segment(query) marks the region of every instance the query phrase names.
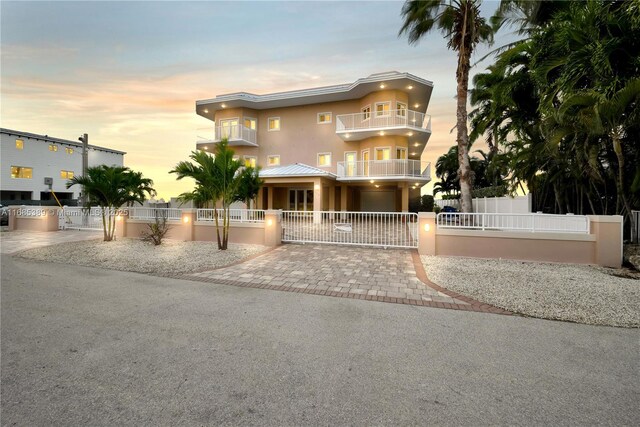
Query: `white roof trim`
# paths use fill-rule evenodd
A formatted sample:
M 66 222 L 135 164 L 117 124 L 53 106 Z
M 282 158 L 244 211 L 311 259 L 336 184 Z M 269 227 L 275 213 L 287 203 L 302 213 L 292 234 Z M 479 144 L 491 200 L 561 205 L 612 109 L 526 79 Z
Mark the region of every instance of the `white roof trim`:
M 262 178 L 271 178 L 294 177 L 319 177 L 317 176 L 335 178 L 336 175 L 327 171 L 301 163 L 296 163 L 290 165 L 278 166 L 269 168 L 261 169 L 258 175 Z

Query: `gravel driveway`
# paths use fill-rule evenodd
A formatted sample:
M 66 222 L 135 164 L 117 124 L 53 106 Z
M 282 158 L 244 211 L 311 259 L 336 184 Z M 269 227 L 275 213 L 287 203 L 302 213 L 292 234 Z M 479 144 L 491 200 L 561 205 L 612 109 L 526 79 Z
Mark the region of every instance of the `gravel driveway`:
M 604 272 L 601 268 L 592 266 L 465 258 L 423 256 L 422 261 L 428 276 L 436 284 L 492 305 L 529 316 L 591 324 L 628 327 L 640 327 L 640 280 L 635 280 L 613 276 Z
M 164 276 L 168 276 L 221 267 L 266 250 L 265 246 L 255 245 L 230 244 L 227 251 L 218 251 L 216 243 L 208 242 L 187 242 L 167 240 L 158 246 L 136 239 L 122 239 L 117 241 L 107 242 L 99 240 L 66 243 L 28 250 L 20 253 L 19 257 L 35 260 L 68 264 L 72 264 L 143 273 Z

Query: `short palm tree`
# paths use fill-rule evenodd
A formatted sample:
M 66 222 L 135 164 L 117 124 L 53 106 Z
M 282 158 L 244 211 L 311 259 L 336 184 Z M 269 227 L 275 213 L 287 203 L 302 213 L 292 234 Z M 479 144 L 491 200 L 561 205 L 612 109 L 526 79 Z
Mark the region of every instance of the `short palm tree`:
M 183 161 L 178 163 L 170 173 L 175 173 L 178 180 L 185 178 L 192 178 L 196 183 L 196 188 L 192 191 L 180 195 L 180 201 L 193 201 L 200 205 L 207 205 L 211 204 L 214 208 L 214 217 L 216 228 L 217 243 L 220 250 L 226 250 L 228 246 L 230 220 L 229 211 L 232 202 L 243 201 L 248 197 L 255 197 L 262 183 L 257 176 L 257 171 L 252 168 L 243 169 L 240 161 L 234 159 L 234 151 L 228 148 L 228 139 L 224 139 L 217 144 L 215 152 L 211 155 L 203 151 L 194 151 L 190 156 L 191 161 Z M 219 205 L 221 212 L 217 212 Z
M 459 177 L 461 196 L 461 206 L 463 212 L 472 212 L 472 175 L 470 161 L 468 152 L 469 144 L 467 121 L 467 105 L 470 59 L 474 49 L 481 42 L 493 42 L 493 29 L 480 14 L 479 6 L 480 0 L 409 0 L 404 5 L 402 11 L 404 22 L 399 34 L 407 34 L 410 43 L 415 44 L 424 36 L 435 28 L 439 29 L 448 40 L 447 46 L 458 53 L 458 63 L 456 72 L 457 86 L 457 134 Z
M 127 167 L 101 165 L 88 168 L 85 176 L 75 176 L 67 182 L 66 187 L 69 188 L 75 185 L 83 186 L 87 199 L 87 207 L 100 207 L 102 216 L 104 241 L 110 241 L 114 240 L 117 210 L 124 206 L 131 206 L 136 203 L 142 204 L 147 196 L 154 197 L 156 193 L 152 186 L 154 181 L 143 177 L 142 173 L 133 171 Z

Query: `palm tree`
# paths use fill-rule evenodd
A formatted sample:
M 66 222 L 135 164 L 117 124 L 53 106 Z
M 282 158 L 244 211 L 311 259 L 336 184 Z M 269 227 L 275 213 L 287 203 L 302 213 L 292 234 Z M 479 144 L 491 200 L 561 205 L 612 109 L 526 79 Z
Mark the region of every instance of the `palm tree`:
M 227 250 L 228 244 L 230 221 L 229 208 L 233 202 L 242 201 L 249 195 L 257 194 L 259 187 L 262 183 L 257 176 L 257 172 L 252 168 L 243 169 L 240 161 L 234 159 L 234 151 L 228 148 L 228 139 L 224 139 L 217 144 L 215 152 L 211 155 L 203 151 L 194 151 L 190 156 L 192 162 L 186 161 L 179 162 L 170 173 L 175 173 L 178 180 L 188 177 L 194 179 L 196 183 L 196 187 L 193 191 L 181 194 L 179 198 L 182 201 L 194 201 L 198 204 L 205 205 L 211 204 L 214 208 L 214 217 L 216 228 L 217 241 L 219 250 Z M 249 188 L 253 192 L 244 191 Z M 219 206 L 221 213 L 217 211 Z
M 142 173 L 133 171 L 127 167 L 101 165 L 88 168 L 86 176 L 75 176 L 67 182 L 66 187 L 70 189 L 74 184 L 83 186 L 87 199 L 87 207 L 100 207 L 102 216 L 104 241 L 110 241 L 114 240 L 117 210 L 123 206 L 131 206 L 135 203 L 141 204 L 146 200 L 146 196 L 153 197 L 156 193 L 152 186 L 154 181 L 143 177 Z
M 251 202 L 254 201 L 254 210 L 256 203 L 255 201 L 264 182 L 259 176 L 260 168 L 246 167 L 242 173 L 241 184 L 239 188 L 239 198 L 246 203 L 247 209 L 251 209 Z
M 415 44 L 424 36 L 437 27 L 444 35 L 448 39 L 447 46 L 458 53 L 458 63 L 456 72 L 457 86 L 457 135 L 459 174 L 458 172 L 461 194 L 461 206 L 463 212 L 472 212 L 472 177 L 470 161 L 468 151 L 469 143 L 467 123 L 467 107 L 470 58 L 477 44 L 481 42 L 493 42 L 493 29 L 480 14 L 479 6 L 480 0 L 409 0 L 403 5 L 402 12 L 404 23 L 399 34 L 407 33 L 410 44 Z

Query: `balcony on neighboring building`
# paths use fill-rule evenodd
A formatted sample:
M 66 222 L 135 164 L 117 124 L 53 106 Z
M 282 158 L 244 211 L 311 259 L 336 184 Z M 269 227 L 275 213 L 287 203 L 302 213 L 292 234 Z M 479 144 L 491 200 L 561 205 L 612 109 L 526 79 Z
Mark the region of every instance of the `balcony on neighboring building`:
M 223 125 L 215 127 L 213 138 L 206 136 L 202 136 L 202 130 L 199 131 L 197 146 L 199 148 L 220 142 L 222 139 L 227 138 L 230 146 L 244 146 L 257 147 L 257 131 L 240 124 L 233 124 L 229 125 Z M 206 130 L 210 130 L 210 128 L 206 128 Z
M 336 116 L 336 134 L 346 141 L 355 141 L 374 136 L 395 135 L 402 135 L 411 137 L 417 134 L 428 136 L 431 132 L 431 116 L 415 111 L 403 109 L 399 110 L 386 111 L 383 115 L 375 111 L 366 111 Z
M 430 181 L 430 163 L 417 160 L 395 159 L 389 160 L 375 160 L 365 161 L 337 162 L 337 180 L 342 181 L 357 181 L 372 180 L 376 181 L 391 180 L 414 180 L 424 184 Z

